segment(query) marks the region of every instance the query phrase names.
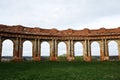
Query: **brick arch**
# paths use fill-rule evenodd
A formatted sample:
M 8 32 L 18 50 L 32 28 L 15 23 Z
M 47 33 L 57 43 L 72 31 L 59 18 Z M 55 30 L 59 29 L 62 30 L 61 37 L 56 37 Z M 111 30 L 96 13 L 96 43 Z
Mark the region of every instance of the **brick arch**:
M 109 59 L 112 60 L 118 60 L 118 54 L 119 56 L 118 49 L 118 44 L 116 40 L 109 40 L 108 43 L 108 47 Z
M 92 41 L 91 44 L 91 52 L 92 60 L 100 60 L 100 45 L 99 41 Z
M 23 60 L 28 60 L 26 59 L 31 60 L 32 60 L 32 56 L 33 56 L 32 52 L 32 48 L 33 44 L 32 41 L 28 40 L 24 40 L 22 44 L 23 48 L 22 49 L 22 54 Z
M 10 40 L 14 43 L 12 44 L 15 44 L 15 39 L 13 38 L 3 38 L 2 40 L 2 44 L 5 40 Z
M 40 49 L 41 53 L 41 60 L 49 60 L 50 56 L 50 45 L 49 41 L 41 41 L 41 51 Z
M 58 56 L 63 55 L 61 54 L 66 54 L 67 56 L 67 45 L 65 41 L 60 41 L 60 43 L 59 41 L 57 45 L 58 47 Z M 59 48 L 63 48 L 64 50 L 64 52 L 62 49 L 62 53 L 59 53 L 60 49 L 59 51 Z M 63 46 L 64 46 L 65 47 L 63 47 Z
M 74 42 L 74 54 L 77 55 L 75 54 L 75 49 L 77 48 L 77 49 L 79 49 L 78 51 L 80 51 L 80 53 L 81 55 L 78 56 L 83 56 L 83 45 L 81 41 L 76 41 Z M 78 45 L 78 48 L 77 45 Z M 80 47 L 80 48 L 79 48 Z M 82 52 L 82 53 L 81 53 Z
M 1 57 L 2 55 L 2 61 L 11 61 L 14 54 L 13 55 L 13 50 L 14 44 L 12 40 L 10 39 L 5 39 L 2 43 L 2 47 L 3 45 L 2 50 Z

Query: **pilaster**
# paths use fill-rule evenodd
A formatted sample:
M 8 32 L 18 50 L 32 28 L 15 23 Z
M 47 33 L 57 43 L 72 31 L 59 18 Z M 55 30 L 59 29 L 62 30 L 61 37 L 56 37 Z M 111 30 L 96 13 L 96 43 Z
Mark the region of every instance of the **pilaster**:
M 109 56 L 108 49 L 108 42 L 105 38 L 105 45 L 104 43 L 105 47 L 105 60 L 109 60 Z
M 0 61 L 1 61 L 2 49 L 2 41 L 0 36 Z
M 57 44 L 57 40 L 51 40 L 50 43 L 50 61 L 57 61 L 57 51 L 58 49 Z
M 41 51 L 40 47 L 41 49 L 40 44 L 41 44 L 39 39 L 35 39 L 34 41 L 33 39 L 33 46 L 32 51 L 33 51 L 32 55 L 32 59 L 35 61 L 40 61 L 40 51 L 41 53 L 40 49 Z
M 69 61 L 73 61 L 75 59 L 74 56 L 74 45 L 73 40 L 69 40 L 68 42 L 67 40 L 67 60 Z
M 84 54 L 83 53 L 84 61 L 91 61 L 91 48 L 90 41 L 89 40 L 85 40 L 83 44 L 84 44 L 83 47 L 83 52 Z
M 20 38 L 16 38 L 14 41 L 14 45 L 13 54 L 13 61 L 21 61 L 22 59 L 22 42 Z
M 105 59 L 105 41 L 102 39 L 100 42 L 100 61 L 104 61 Z
M 117 41 L 118 45 L 118 58 L 120 62 L 120 40 Z

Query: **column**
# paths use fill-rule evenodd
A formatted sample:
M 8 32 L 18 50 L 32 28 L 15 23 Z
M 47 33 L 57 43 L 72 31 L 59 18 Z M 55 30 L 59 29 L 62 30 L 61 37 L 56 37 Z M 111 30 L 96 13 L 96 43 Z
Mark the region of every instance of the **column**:
M 69 40 L 68 42 L 67 40 L 67 60 L 69 61 L 73 61 L 75 59 L 74 56 L 74 45 L 73 40 Z
M 87 46 L 88 52 L 87 53 L 88 57 L 87 55 L 87 61 L 91 61 L 92 60 L 91 55 L 91 44 L 90 40 L 87 40 Z
M 105 38 L 105 60 L 109 60 L 109 56 L 108 49 L 108 42 Z
M 39 39 L 38 40 L 38 58 L 41 58 L 41 43 Z
M 101 61 L 108 60 L 109 60 L 108 45 L 108 41 L 106 39 L 102 39 L 100 44 L 100 48 L 101 58 L 100 56 Z
M 71 55 L 74 59 L 74 42 L 75 41 L 71 40 Z
M 56 39 L 55 42 L 55 55 L 57 59 L 58 53 L 58 43 Z
M 71 55 L 70 50 L 70 40 L 68 41 L 67 42 L 66 48 L 67 46 L 67 52 L 66 50 L 67 54 L 66 55 L 67 59 L 71 56 L 70 53 Z
M 32 59 L 34 60 L 36 53 L 36 39 L 32 41 L 32 45 L 33 43 L 32 48 Z
M 90 41 L 89 40 L 85 40 L 84 42 L 83 49 L 84 47 L 83 51 L 84 55 L 83 54 L 84 58 L 84 61 L 91 61 L 91 48 Z
M 100 60 L 103 61 L 104 61 L 105 53 L 105 41 L 102 39 L 100 43 Z
M 83 55 L 84 61 L 86 61 L 87 55 L 87 42 L 86 39 L 83 43 Z
M 32 59 L 35 61 L 40 61 L 40 49 L 41 51 L 40 46 L 40 40 L 39 39 L 35 39 L 34 41 L 33 39 L 33 46 L 32 51 L 33 51 L 32 55 Z
M 22 42 L 20 38 L 16 38 L 14 41 L 14 45 L 13 56 L 13 61 L 21 61 L 22 59 Z
M 23 42 L 21 38 L 19 40 L 18 51 L 19 51 L 18 54 L 19 52 L 18 58 L 19 56 L 19 60 L 22 60 L 22 56 L 23 46 Z
M 89 40 L 88 41 L 88 55 L 91 59 L 91 44 Z
M 0 61 L 1 61 L 2 49 L 2 40 L 0 36 Z
M 57 44 L 57 40 L 51 40 L 50 45 L 50 61 L 57 61 L 57 51 L 58 49 Z
M 117 41 L 118 45 L 118 58 L 120 61 L 120 40 Z

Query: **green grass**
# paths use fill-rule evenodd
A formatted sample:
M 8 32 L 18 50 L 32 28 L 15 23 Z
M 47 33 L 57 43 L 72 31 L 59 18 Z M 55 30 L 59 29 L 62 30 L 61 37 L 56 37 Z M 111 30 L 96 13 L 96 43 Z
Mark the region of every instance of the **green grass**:
M 54 62 L 44 61 L 46 62 L 40 61 L 42 62 L 1 62 L 0 65 L 0 80 L 120 80 L 120 62 L 114 61 L 116 62 L 85 62 L 81 61 L 67 62 L 61 61 L 63 62 Z

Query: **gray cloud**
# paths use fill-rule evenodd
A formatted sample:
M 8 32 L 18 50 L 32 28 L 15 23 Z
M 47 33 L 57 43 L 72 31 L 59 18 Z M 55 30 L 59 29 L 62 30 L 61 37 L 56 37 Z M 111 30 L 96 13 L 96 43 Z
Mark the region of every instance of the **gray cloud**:
M 120 4 L 119 6 L 120 0 L 1 0 L 0 3 L 0 16 L 1 18 L 0 23 L 3 24 L 7 24 L 14 25 L 19 24 L 27 26 L 39 26 L 45 28 L 57 28 L 61 29 L 72 28 L 76 29 L 83 28 L 82 26 L 91 22 L 94 22 L 100 18 L 107 16 L 111 16 L 118 15 L 120 14 Z

